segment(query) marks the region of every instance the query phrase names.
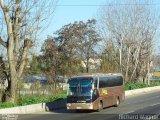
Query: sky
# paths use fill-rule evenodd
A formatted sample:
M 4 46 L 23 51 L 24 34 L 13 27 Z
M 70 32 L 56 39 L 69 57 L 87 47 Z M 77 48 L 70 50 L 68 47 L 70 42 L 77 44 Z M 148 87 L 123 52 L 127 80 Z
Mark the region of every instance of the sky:
M 98 14 L 98 12 L 101 8 L 101 7 L 105 5 L 105 4 L 112 3 L 116 0 L 59 0 L 55 10 L 54 16 L 53 17 L 48 28 L 46 30 L 45 29 L 41 35 L 41 40 L 37 42 L 38 49 L 37 47 L 36 50 L 36 51 L 40 52 L 41 47 L 40 47 L 44 41 L 47 37 L 48 36 L 53 35 L 53 33 L 57 30 L 61 28 L 65 25 L 71 23 L 72 23 L 75 21 L 84 21 L 84 22 L 88 20 L 89 19 L 96 18 Z M 155 8 L 156 7 L 160 7 L 160 0 L 149 0 L 149 2 L 152 1 L 151 3 L 152 3 L 151 7 Z M 154 50 L 157 54 L 160 44 L 160 40 L 156 40 Z M 121 0 L 123 4 L 123 2 L 125 0 Z M 160 10 L 160 9 L 158 10 L 159 12 Z M 158 38 L 159 34 L 157 37 Z M 118 1 L 119 3 L 119 0 Z
M 104 6 L 106 4 L 112 3 L 116 0 L 58 0 L 58 3 L 55 10 L 54 15 L 51 20 L 49 25 L 39 36 L 40 39 L 36 42 L 36 46 L 33 50 L 33 52 L 39 53 L 42 45 L 43 44 L 45 39 L 47 39 L 47 36 L 49 36 L 53 35 L 54 32 L 61 28 L 65 25 L 71 23 L 72 23 L 75 21 L 84 21 L 84 22 L 88 20 L 89 19 L 96 18 L 99 13 L 100 15 L 99 11 L 103 5 Z M 154 50 L 155 52 L 160 54 L 160 40 L 157 38 L 160 38 L 158 34 L 154 43 Z M 158 13 L 160 10 L 160 0 L 145 0 L 148 1 L 152 1 L 153 5 L 152 4 L 153 9 L 154 7 L 158 7 Z M 118 2 L 121 1 L 126 1 L 124 0 L 117 0 Z
M 56 7 L 54 15 L 50 25 L 45 32 L 46 32 L 46 34 L 50 35 L 54 32 L 59 29 L 63 26 L 67 24 L 72 23 L 75 21 L 87 21 L 88 19 L 95 18 L 95 17 L 97 14 L 98 9 L 100 9 L 100 6 L 106 3 L 106 0 L 59 0 L 57 7 Z M 109 1 L 111 0 L 107 0 Z
M 47 29 L 43 31 L 40 38 L 41 38 L 36 44 L 36 51 L 39 52 L 41 48 L 38 46 L 41 46 L 44 41 L 47 37 L 48 36 L 53 35 L 54 32 L 63 27 L 63 26 L 76 21 L 84 21 L 84 22 L 88 20 L 89 19 L 96 18 L 96 17 L 101 6 L 109 2 L 114 1 L 112 0 L 59 0 L 57 5 L 55 11 L 54 15 L 50 23 L 50 24 Z

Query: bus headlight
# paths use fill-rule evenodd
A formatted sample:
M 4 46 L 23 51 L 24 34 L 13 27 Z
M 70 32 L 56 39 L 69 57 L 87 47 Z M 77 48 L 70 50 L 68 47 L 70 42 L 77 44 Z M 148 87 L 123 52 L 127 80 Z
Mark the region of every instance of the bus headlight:
M 86 103 L 87 106 L 91 106 L 93 104 L 90 103 Z
M 68 102 L 67 106 L 71 106 L 70 102 L 69 104 Z
M 87 109 L 93 109 L 93 107 L 92 103 L 88 103 L 85 105 L 89 108 Z

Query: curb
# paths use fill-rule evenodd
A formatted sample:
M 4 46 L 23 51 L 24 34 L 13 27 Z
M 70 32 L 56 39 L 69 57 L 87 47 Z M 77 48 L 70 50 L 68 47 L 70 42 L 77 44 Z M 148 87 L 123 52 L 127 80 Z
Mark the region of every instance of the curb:
M 65 108 L 66 100 L 67 99 L 64 99 L 56 101 L 53 102 L 43 103 L 28 105 L 24 106 L 20 106 L 11 108 L 0 109 L 0 114 L 26 114 L 38 112 L 43 112 L 53 110 L 63 109 Z M 143 93 L 145 93 L 153 91 L 157 91 L 159 90 L 160 92 L 160 86 L 155 86 L 157 87 L 150 87 L 146 88 L 138 89 L 133 90 L 125 91 L 125 97 L 131 96 Z
M 40 112 L 41 111 L 45 111 L 45 105 L 42 103 L 38 103 L 40 104 L 35 104 L 23 106 L 14 107 L 10 108 L 0 109 L 0 114 L 20 114 L 33 113 L 39 111 Z
M 10 108 L 0 109 L 0 114 L 29 114 L 37 112 L 43 112 L 47 111 L 56 110 L 64 108 L 65 104 L 66 104 L 66 100 L 64 99 L 62 100 L 60 100 L 52 102 L 42 103 L 34 104 L 23 106 L 19 106 Z
M 160 86 L 155 86 L 157 87 L 150 87 L 138 89 L 125 91 L 125 95 L 126 97 L 139 94 L 144 93 L 146 93 L 154 91 L 160 90 Z

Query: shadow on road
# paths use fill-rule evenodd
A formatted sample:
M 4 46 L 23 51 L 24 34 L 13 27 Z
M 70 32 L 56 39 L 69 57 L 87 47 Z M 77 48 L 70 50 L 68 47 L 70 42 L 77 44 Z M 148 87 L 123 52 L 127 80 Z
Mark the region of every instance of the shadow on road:
M 67 113 L 65 114 L 74 113 L 78 113 L 76 114 L 85 113 L 91 113 L 96 112 L 98 111 L 88 110 L 67 110 L 66 107 L 66 99 L 62 99 L 52 102 L 50 102 L 46 103 L 45 108 L 47 112 L 62 113 Z M 103 109 L 107 109 L 112 107 L 114 106 L 111 106 L 109 107 Z
M 82 111 L 78 110 L 79 111 L 75 110 L 68 110 L 65 108 L 62 109 L 52 110 L 49 112 L 59 113 L 68 114 L 72 114 L 70 113 L 74 114 L 72 113 L 77 114 L 81 114 L 86 113 L 84 114 L 88 113 L 91 113 L 95 111 L 87 110 L 80 110 Z
M 66 99 L 59 99 L 61 100 L 57 100 L 53 102 L 49 102 L 45 104 L 45 107 L 46 111 L 50 112 L 59 113 L 89 113 L 94 112 L 96 111 L 86 110 L 67 110 L 66 107 Z

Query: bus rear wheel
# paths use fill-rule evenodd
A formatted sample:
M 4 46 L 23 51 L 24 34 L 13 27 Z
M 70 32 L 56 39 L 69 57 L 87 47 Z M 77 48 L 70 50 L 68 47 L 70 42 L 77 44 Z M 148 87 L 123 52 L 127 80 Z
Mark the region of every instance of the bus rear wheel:
M 96 111 L 100 112 L 103 108 L 103 103 L 104 102 L 100 101 L 98 106 L 98 110 Z
M 120 103 L 119 96 L 118 98 L 117 96 L 116 101 L 115 107 L 118 107 Z

